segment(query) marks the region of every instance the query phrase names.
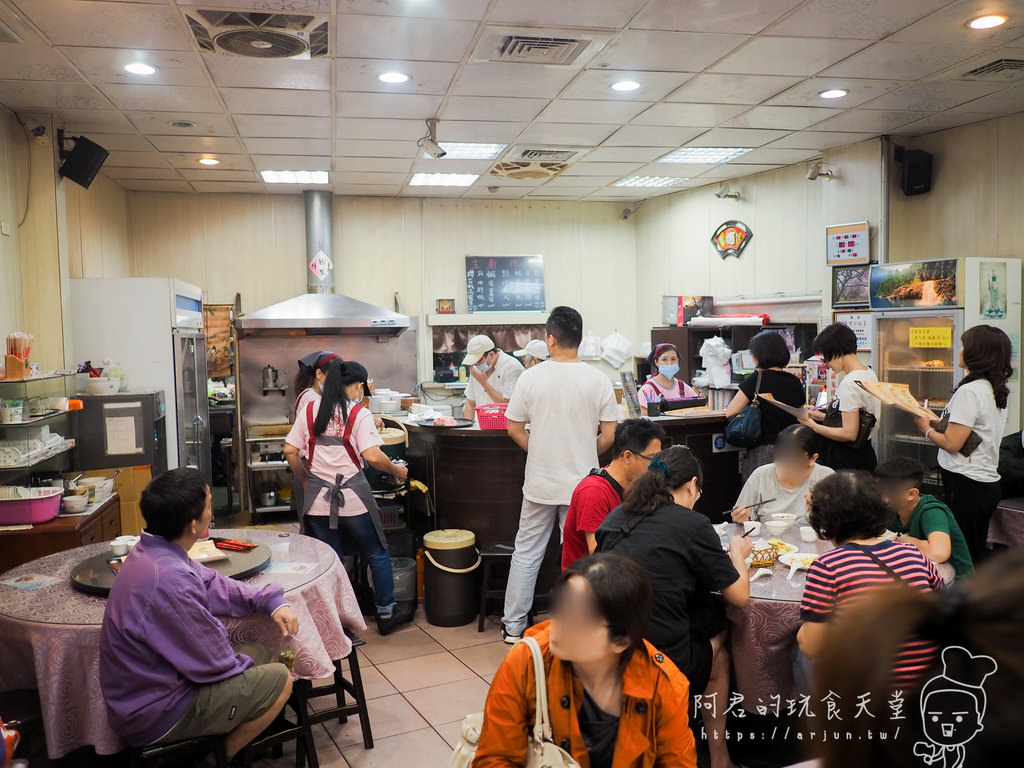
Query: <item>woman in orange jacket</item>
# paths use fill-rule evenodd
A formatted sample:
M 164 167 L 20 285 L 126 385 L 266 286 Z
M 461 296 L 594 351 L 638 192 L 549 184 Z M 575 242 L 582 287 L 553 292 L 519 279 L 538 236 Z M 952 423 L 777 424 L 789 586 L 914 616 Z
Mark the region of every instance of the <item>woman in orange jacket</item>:
M 672 662 L 642 638 L 651 612 L 651 588 L 645 572 L 630 559 L 614 554 L 597 554 L 580 559 L 562 573 L 552 591 L 552 619 L 526 632 L 536 639 L 543 653 L 553 742 L 571 754 L 582 768 L 653 768 L 657 766 L 691 768 L 696 766 L 695 742 L 688 723 L 689 683 Z M 473 768 L 522 768 L 526 762 L 529 735 L 535 719 L 535 686 L 531 650 L 521 643 L 511 650 L 494 678 L 488 695 Z

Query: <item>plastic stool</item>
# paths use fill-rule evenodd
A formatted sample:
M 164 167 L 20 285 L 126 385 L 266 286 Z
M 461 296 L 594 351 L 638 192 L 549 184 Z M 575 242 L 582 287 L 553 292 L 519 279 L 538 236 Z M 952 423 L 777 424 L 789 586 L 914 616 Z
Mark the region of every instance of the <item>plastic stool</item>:
M 499 599 L 504 601 L 507 583 L 507 571 L 510 566 L 514 545 L 506 542 L 489 543 L 482 547 L 480 553 L 482 564 L 482 580 L 478 624 L 478 632 L 484 631 L 489 601 Z M 535 614 L 532 605 L 527 618 L 528 626 L 534 623 Z
M 144 762 L 150 765 L 160 765 L 166 758 L 176 758 L 198 753 L 214 752 L 218 768 L 229 768 L 230 763 L 227 756 L 225 738 L 222 734 L 189 739 L 177 742 L 152 744 L 141 748 L 130 748 L 129 753 L 130 765 L 134 768 L 142 766 Z

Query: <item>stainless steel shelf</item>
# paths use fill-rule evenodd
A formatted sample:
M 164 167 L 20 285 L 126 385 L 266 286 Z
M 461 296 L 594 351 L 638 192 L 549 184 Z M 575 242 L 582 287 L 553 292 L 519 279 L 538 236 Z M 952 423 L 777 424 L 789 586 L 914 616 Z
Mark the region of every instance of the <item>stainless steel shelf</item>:
M 246 466 L 252 471 L 264 471 L 288 469 L 288 463 L 283 461 L 281 462 L 265 462 L 251 463 Z
M 286 512 L 291 510 L 290 505 L 275 505 L 273 506 L 258 506 L 254 508 L 255 513 L 259 514 L 277 512 Z

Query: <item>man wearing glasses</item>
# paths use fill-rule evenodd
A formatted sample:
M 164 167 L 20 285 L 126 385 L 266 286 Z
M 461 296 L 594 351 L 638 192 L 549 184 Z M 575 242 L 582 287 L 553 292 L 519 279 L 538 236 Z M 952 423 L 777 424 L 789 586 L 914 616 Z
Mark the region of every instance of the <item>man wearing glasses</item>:
M 622 497 L 636 478 L 647 469 L 652 456 L 660 451 L 666 435 L 661 425 L 644 418 L 636 418 L 621 422 L 616 426 L 612 451 L 613 459 L 605 468 L 595 469 L 575 487 L 568 510 L 564 528 L 561 566 L 563 571 L 578 559 L 595 551 L 597 545 L 596 532 L 609 513 L 621 503 Z

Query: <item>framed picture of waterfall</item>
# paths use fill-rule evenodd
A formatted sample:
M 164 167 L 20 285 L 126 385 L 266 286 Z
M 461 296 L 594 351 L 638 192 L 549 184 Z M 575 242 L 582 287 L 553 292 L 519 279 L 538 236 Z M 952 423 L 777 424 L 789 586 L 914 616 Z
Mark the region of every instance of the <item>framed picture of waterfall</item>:
M 939 260 L 902 263 L 876 264 L 870 266 L 870 307 L 874 310 L 913 309 L 959 306 L 958 259 Z

